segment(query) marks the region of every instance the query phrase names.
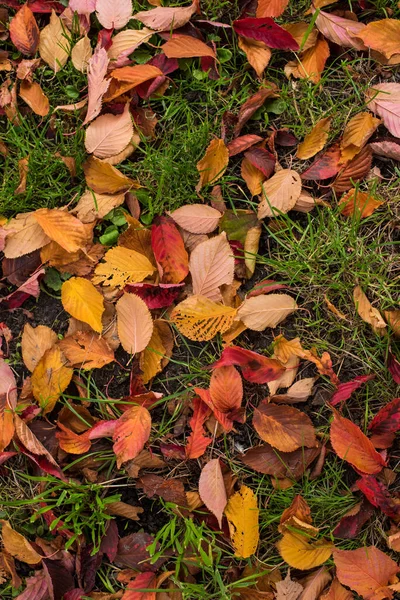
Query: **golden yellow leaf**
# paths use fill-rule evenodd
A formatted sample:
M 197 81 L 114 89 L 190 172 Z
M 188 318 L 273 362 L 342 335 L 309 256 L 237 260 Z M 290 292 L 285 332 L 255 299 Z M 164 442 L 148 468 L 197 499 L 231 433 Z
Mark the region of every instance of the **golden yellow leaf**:
M 334 546 L 332 543 L 322 539 L 315 542 L 310 542 L 308 537 L 299 533 L 288 532 L 278 541 L 277 546 L 280 554 L 287 564 L 294 568 L 302 570 L 312 569 L 321 565 L 328 560 L 332 553 Z
M 230 498 L 225 509 L 225 514 L 228 520 L 231 539 L 236 555 L 241 558 L 247 558 L 255 553 L 259 539 L 259 511 L 257 503 L 257 498 L 254 493 L 249 487 L 242 485 L 239 491 L 232 496 Z
M 145 229 L 139 221 L 132 223 L 133 219 L 131 219 L 129 227 L 118 237 L 118 245 L 135 251 L 142 255 L 146 256 L 152 265 L 156 268 L 156 263 L 151 244 L 151 232 L 149 229 Z
M 392 57 L 392 55 L 400 53 L 400 21 L 397 19 L 391 19 L 387 18 L 368 23 L 356 36 L 361 39 L 367 47 L 371 48 L 385 55 L 388 59 Z
M 34 328 L 29 323 L 25 323 L 21 341 L 21 347 L 23 360 L 27 368 L 32 372 L 46 351 L 53 347 L 58 340 L 57 335 L 53 330 L 46 326 L 40 325 Z
M 254 273 L 256 265 L 256 260 L 258 252 L 259 247 L 259 243 L 262 231 L 261 224 L 257 224 L 256 226 L 249 229 L 246 235 L 244 246 L 245 262 L 246 272 L 246 276 L 249 280 Z
M 320 151 L 324 146 L 327 140 L 332 118 L 326 117 L 317 122 L 310 132 L 306 136 L 303 142 L 299 146 L 296 155 L 300 160 L 306 160 L 312 157 Z
M 82 223 L 75 217 L 66 211 L 58 209 L 48 209 L 44 208 L 37 210 L 34 214 L 35 218 L 47 236 L 58 244 L 68 252 L 74 252 L 83 248 L 88 244 L 91 238 L 91 232 L 89 228 Z
M 386 324 L 379 311 L 371 305 L 367 297 L 360 286 L 356 286 L 353 292 L 353 298 L 358 313 L 362 320 L 369 324 L 378 335 L 383 335 L 386 330 Z
M 353 159 L 360 151 L 380 124 L 381 120 L 372 116 L 372 114 L 368 112 L 361 112 L 354 116 L 348 123 L 344 131 L 342 140 L 340 145 L 341 149 L 341 162 L 347 162 Z
M 222 139 L 213 139 L 210 143 L 203 158 L 197 163 L 197 169 L 200 174 L 200 179 L 196 187 L 196 191 L 200 191 L 207 184 L 216 182 L 224 173 L 228 165 L 229 159 L 229 153 L 227 147 Z
M 73 277 L 63 283 L 61 293 L 61 298 L 64 309 L 71 314 L 74 318 L 89 324 L 95 332 L 101 333 L 102 329 L 102 315 L 104 311 L 104 300 L 102 295 L 96 289 L 92 283 L 86 279 L 79 277 Z
M 52 70 L 56 73 L 64 66 L 68 59 L 70 47 L 69 36 L 69 32 L 64 27 L 61 20 L 53 9 L 50 19 L 50 23 L 42 29 L 40 33 L 39 52 L 42 59 L 49 65 Z
M 112 165 L 93 156 L 92 156 L 84 163 L 83 168 L 85 175 L 87 185 L 97 193 L 102 194 L 115 194 L 121 192 L 125 192 L 130 189 L 141 187 L 139 183 L 126 176 L 113 166 Z
M 1 520 L 2 527 L 1 534 L 3 544 L 6 551 L 13 557 L 25 563 L 33 565 L 38 564 L 41 560 L 41 556 L 37 553 L 29 542 L 25 537 L 14 530 L 6 520 Z
M 246 158 L 243 158 L 241 165 L 241 175 L 245 182 L 252 196 L 260 194 L 262 191 L 262 184 L 266 178 L 264 174 L 258 169 Z
M 264 42 L 248 38 L 242 36 L 238 36 L 238 46 L 246 55 L 248 62 L 254 69 L 259 77 L 261 77 L 270 60 L 272 54 L 271 50 Z
M 71 52 L 71 60 L 74 67 L 79 71 L 83 73 L 87 73 L 88 63 L 93 54 L 91 46 L 90 41 L 87 35 L 86 35 L 78 41 L 74 46 Z
M 165 356 L 171 353 L 167 350 L 172 350 L 173 344 L 173 337 L 168 323 L 160 320 L 155 320 L 152 336 L 147 346 L 140 356 L 140 367 L 143 373 L 142 378 L 144 384 L 148 383 L 154 376 L 162 370 L 164 366 L 163 364 Z
M 120 245 L 109 250 L 104 257 L 104 261 L 96 267 L 93 279 L 93 284 L 100 284 L 104 286 L 123 287 L 129 283 L 136 283 L 141 282 L 154 272 L 154 268 L 146 256 L 135 251 L 125 248 Z
M 325 66 L 326 61 L 330 53 L 328 44 L 324 38 L 319 37 L 315 45 L 302 53 L 296 61 L 291 61 L 285 66 L 284 71 L 289 78 L 291 74 L 294 78 L 308 79 L 314 83 L 318 83 L 320 81 L 322 72 Z
M 228 330 L 232 325 L 235 319 L 237 311 L 236 309 L 219 304 L 203 296 L 191 296 L 177 305 L 171 313 L 171 319 L 181 333 L 190 339 L 196 341 L 206 341 L 211 339 L 218 333 L 222 333 Z
M 58 399 L 68 386 L 71 380 L 73 373 L 73 369 L 65 366 L 65 360 L 58 346 L 55 346 L 46 351 L 33 372 L 31 379 L 33 395 L 43 410 L 43 415 L 52 411 Z
M 310 24 L 305 21 L 299 21 L 301 22 L 290 23 L 286 23 L 281 25 L 284 29 L 290 33 L 294 39 L 298 42 L 299 46 L 301 45 L 306 33 L 307 33 Z M 308 35 L 304 46 L 302 50 L 304 52 L 315 45 L 317 41 L 318 35 L 318 31 L 315 26 Z
M 101 194 L 95 193 L 88 189 L 80 198 L 77 204 L 74 208 L 73 211 L 82 223 L 89 223 L 102 218 L 113 209 L 123 204 L 125 196 L 123 193 L 111 195 L 109 194 Z
M 150 313 L 144 301 L 135 294 L 125 293 L 118 301 L 116 305 L 118 336 L 123 347 L 128 353 L 133 354 L 143 351 L 150 342 L 153 331 L 153 321 Z

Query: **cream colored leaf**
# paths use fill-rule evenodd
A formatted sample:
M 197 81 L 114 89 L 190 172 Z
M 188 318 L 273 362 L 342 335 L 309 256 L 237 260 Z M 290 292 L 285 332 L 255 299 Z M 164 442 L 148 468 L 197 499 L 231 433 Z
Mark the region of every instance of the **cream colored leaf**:
M 262 218 L 275 216 L 280 213 L 288 213 L 295 205 L 301 193 L 301 179 L 299 175 L 296 171 L 289 169 L 282 169 L 276 173 L 262 185 L 262 192 L 261 201 L 258 208 L 258 218 Z
M 107 29 L 120 29 L 128 23 L 132 15 L 132 0 L 118 0 L 114 1 L 110 0 L 96 0 L 96 14 L 101 25 Z
M 190 205 L 185 205 L 172 212 L 170 215 L 178 225 L 187 231 L 194 234 L 204 234 L 213 232 L 217 227 L 222 215 L 218 210 L 209 206 L 202 204 L 194 204 Z
M 206 341 L 211 339 L 218 333 L 222 333 L 226 331 L 232 326 L 236 316 L 236 309 L 218 304 L 203 296 L 191 296 L 176 306 L 171 314 L 171 320 L 182 334 L 194 341 Z
M 127 103 L 122 114 L 118 115 L 106 114 L 99 117 L 92 122 L 86 130 L 85 143 L 85 147 L 88 153 L 92 153 L 99 158 L 106 158 L 120 154 L 129 143 L 133 135 L 133 125 L 129 110 L 129 104 Z
M 128 353 L 133 354 L 143 351 L 149 343 L 153 332 L 153 321 L 150 313 L 146 305 L 143 300 L 134 294 L 125 293 L 118 301 L 116 305 L 118 334 L 123 347 Z
M 383 335 L 386 330 L 386 324 L 379 311 L 372 306 L 367 297 L 360 286 L 356 286 L 353 292 L 353 297 L 356 308 L 359 315 L 365 322 L 369 324 L 378 335 Z
M 33 212 L 21 213 L 7 223 L 4 228 L 7 233 L 4 252 L 5 258 L 17 258 L 41 248 L 51 241 L 37 221 Z
M 238 316 L 243 323 L 250 329 L 257 331 L 262 331 L 267 327 L 275 327 L 289 315 L 297 309 L 297 305 L 293 298 L 286 294 L 268 294 L 249 298 L 245 300 L 238 310 Z
M 61 298 L 64 309 L 71 314 L 74 318 L 89 324 L 95 332 L 101 333 L 103 328 L 102 323 L 102 317 L 104 310 L 104 301 L 103 296 L 99 293 L 91 282 L 86 279 L 79 277 L 73 277 L 63 283 L 61 291 Z
M 73 212 L 76 213 L 77 218 L 83 223 L 91 223 L 97 219 L 101 219 L 113 209 L 123 204 L 125 197 L 124 193 L 112 195 L 106 194 L 98 194 L 88 189 L 80 198 L 77 205 L 74 207 Z
M 193 251 L 190 257 L 189 268 L 192 277 L 193 293 L 196 295 L 201 295 L 216 301 L 221 299 L 221 295 L 219 287 L 224 284 L 232 284 L 234 273 L 234 257 L 225 232 L 198 245 Z
M 86 73 L 88 69 L 88 65 L 93 53 L 91 46 L 90 41 L 87 35 L 86 35 L 78 41 L 73 48 L 71 52 L 71 60 L 74 67 L 79 71 L 83 73 Z
M 53 9 L 50 19 L 50 23 L 42 29 L 40 33 L 39 52 L 42 59 L 49 65 L 52 70 L 56 73 L 64 66 L 67 61 L 70 50 L 70 44 L 67 32 L 64 28 L 61 20 Z
M 331 117 L 325 117 L 317 122 L 310 132 L 306 136 L 303 142 L 299 146 L 296 155 L 300 160 L 306 160 L 312 157 L 320 151 L 324 146 L 327 140 L 331 122 L 332 121 Z
M 24 363 L 28 369 L 32 372 L 46 351 L 52 347 L 58 340 L 57 335 L 53 330 L 46 326 L 40 325 L 34 328 L 27 322 L 24 327 L 21 342 L 22 355 Z
M 257 548 L 259 537 L 259 511 L 257 503 L 257 498 L 254 493 L 249 487 L 242 485 L 239 491 L 231 496 L 225 509 L 225 514 L 228 520 L 232 544 L 234 548 L 236 556 L 240 558 L 247 558 L 254 554 Z
M 133 250 L 128 249 L 121 246 L 117 246 L 108 251 L 104 257 L 104 261 L 97 266 L 95 270 L 95 274 L 92 280 L 95 285 L 100 284 L 104 286 L 124 287 L 128 283 L 137 283 L 142 281 L 153 273 L 155 269 L 147 257 Z

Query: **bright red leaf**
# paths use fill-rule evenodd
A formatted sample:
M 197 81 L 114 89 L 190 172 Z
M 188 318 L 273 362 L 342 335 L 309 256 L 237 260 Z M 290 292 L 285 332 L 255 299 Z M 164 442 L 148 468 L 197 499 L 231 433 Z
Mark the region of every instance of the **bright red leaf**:
M 369 375 L 364 375 L 355 377 L 354 379 L 348 382 L 339 384 L 337 389 L 330 400 L 330 405 L 334 406 L 349 399 L 354 391 L 360 388 L 364 383 L 373 379 L 377 376 L 373 374 Z
M 242 370 L 242 374 L 245 379 L 254 383 L 267 383 L 276 379 L 282 374 L 285 369 L 283 365 L 277 360 L 268 358 L 255 352 L 241 348 L 237 346 L 231 346 L 224 349 L 219 360 L 211 365 L 213 369 L 224 366 L 240 366 Z
M 260 18 L 247 17 L 247 18 L 234 21 L 233 28 L 238 35 L 264 42 L 268 47 L 273 48 L 298 51 L 299 45 L 290 33 L 275 23 L 273 19 L 268 17 Z

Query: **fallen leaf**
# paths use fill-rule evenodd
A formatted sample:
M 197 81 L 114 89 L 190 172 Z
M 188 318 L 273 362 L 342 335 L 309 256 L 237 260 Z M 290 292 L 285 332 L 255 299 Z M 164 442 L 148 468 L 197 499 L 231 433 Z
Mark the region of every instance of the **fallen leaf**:
M 334 145 L 327 149 L 323 154 L 318 156 L 314 161 L 301 175 L 301 179 L 317 181 L 327 179 L 336 175 L 340 169 L 340 157 L 341 157 L 339 145 Z
M 193 295 L 180 303 L 174 309 L 171 314 L 171 320 L 182 334 L 194 341 L 207 341 L 211 339 L 218 333 L 223 333 L 231 327 L 236 317 L 236 309 L 216 303 L 206 297 Z
M 304 590 L 300 596 L 298 600 L 315 600 L 321 598 L 321 592 L 326 588 L 327 584 L 331 581 L 332 577 L 326 567 L 323 567 L 301 579 L 301 584 L 304 588 Z
M 113 195 L 105 194 L 96 194 L 90 190 L 86 190 L 80 198 L 73 210 L 79 220 L 83 223 L 91 223 L 97 219 L 101 219 L 113 209 L 124 204 L 125 194 L 122 193 Z
M 354 157 L 364 146 L 370 137 L 381 123 L 380 119 L 376 119 L 369 112 L 361 112 L 354 116 L 348 123 L 344 131 L 342 139 L 340 143 L 341 151 L 341 162 L 346 162 L 354 158 Z
M 174 343 L 171 331 L 167 322 L 160 320 L 155 320 L 152 336 L 147 346 L 140 357 L 140 367 L 143 373 L 142 379 L 144 384 L 147 384 L 155 375 L 161 371 L 165 365 L 165 361 L 171 354 Z M 168 350 L 165 346 L 169 346 Z
M 369 424 L 368 429 L 372 434 L 371 442 L 373 443 L 375 447 L 383 448 L 390 447 L 394 440 L 394 433 L 400 430 L 400 398 L 396 398 L 382 407 Z
M 186 457 L 189 459 L 193 459 L 198 458 L 203 455 L 208 445 L 212 442 L 211 438 L 205 436 L 204 424 L 211 414 L 211 410 L 200 398 L 195 397 L 192 402 L 194 411 L 189 423 L 190 427 L 192 431 L 188 438 L 186 448 L 185 446 Z
M 213 369 L 210 382 L 210 394 L 213 402 L 217 409 L 224 413 L 237 410 L 241 407 L 243 396 L 243 387 L 240 375 L 234 366 L 226 366 Z
M 96 0 L 69 0 L 69 7 L 73 11 L 79 14 L 89 15 L 95 11 L 96 5 Z
M 38 26 L 32 11 L 27 4 L 24 4 L 18 11 L 12 19 L 9 28 L 11 40 L 16 47 L 22 54 L 27 55 L 35 54 L 36 51 L 39 45 L 39 38 L 40 34 Z
M 14 435 L 14 424 L 13 413 L 17 404 L 17 384 L 13 373 L 9 365 L 0 356 L 0 452 L 3 452 L 5 448 L 9 445 Z
M 342 586 L 337 578 L 335 578 L 332 583 L 330 587 L 328 592 L 327 592 L 321 596 L 320 600 L 354 600 L 353 594 L 348 590 Z
M 290 579 L 290 570 L 289 568 L 285 579 L 276 583 L 276 600 L 297 600 L 303 590 L 302 585 Z
M 96 336 L 90 332 L 83 332 L 81 331 L 66 337 L 58 343 L 63 354 L 66 358 L 70 366 L 88 370 L 96 368 L 100 368 L 114 361 L 114 353 L 108 345 L 105 339 Z
M 315 47 L 319 33 L 317 29 L 314 26 L 310 32 L 309 30 L 309 23 L 305 21 L 298 21 L 300 22 L 286 23 L 282 25 L 292 36 L 302 48 L 303 53 L 310 48 Z M 305 38 L 306 40 L 303 47 L 302 45 Z
M 40 325 L 34 328 L 28 323 L 26 323 L 23 330 L 21 344 L 22 356 L 25 365 L 32 373 L 45 352 L 55 345 L 58 339 L 56 334 L 53 330 L 46 326 Z
M 5 549 L 11 556 L 27 564 L 34 565 L 41 562 L 41 556 L 36 551 L 25 537 L 14 530 L 6 520 L 0 520 L 2 526 L 1 533 L 2 541 Z
M 66 211 L 58 209 L 49 209 L 43 208 L 37 210 L 34 214 L 35 219 L 48 237 L 56 242 L 68 252 L 75 252 L 85 247 L 90 240 L 90 233 L 87 227 L 81 223 L 78 219 Z
M 238 46 L 246 55 L 247 60 L 254 69 L 258 77 L 261 78 L 265 69 L 269 64 L 272 54 L 271 50 L 264 42 L 248 38 L 242 36 L 238 36 Z M 229 156 L 232 156 L 231 152 Z
M 125 30 L 112 37 L 112 44 L 107 53 L 112 64 L 118 67 L 129 65 L 129 55 L 144 42 L 148 40 L 154 33 L 153 31 L 145 27 L 142 30 L 130 29 Z
M 387 368 L 391 374 L 395 383 L 400 384 L 400 363 L 396 358 L 394 354 L 390 351 L 389 351 L 388 355 L 387 364 Z
M 364 498 L 363 500 L 346 512 L 344 516 L 340 520 L 338 524 L 333 531 L 333 536 L 343 539 L 354 539 L 361 532 L 363 525 L 374 515 L 374 507 Z
M 261 88 L 258 92 L 248 98 L 240 108 L 236 125 L 234 131 L 235 136 L 238 136 L 244 125 L 252 116 L 264 103 L 267 98 L 277 96 L 277 86 L 271 82 L 266 82 L 266 87 Z
M 180 35 L 176 35 L 170 39 L 160 48 L 168 58 L 187 58 L 207 56 L 214 58 L 216 57 L 214 50 L 202 41 L 192 36 Z
M 85 140 L 85 147 L 88 153 L 92 153 L 99 158 L 106 158 L 118 154 L 127 146 L 133 135 L 133 126 L 128 104 L 126 104 L 123 112 L 119 115 L 106 114 L 99 117 L 92 122 L 86 131 Z
M 130 283 L 135 283 L 143 281 L 147 277 L 152 275 L 155 269 L 147 257 L 133 250 L 121 246 L 117 246 L 107 251 L 103 261 L 95 268 L 95 274 L 92 280 L 95 285 L 109 286 L 121 288 Z
M 247 134 L 234 139 L 229 143 L 227 147 L 229 152 L 229 157 L 233 157 L 241 152 L 243 152 L 255 144 L 260 142 L 263 140 L 260 136 L 252 134 Z
M 400 161 L 400 142 L 395 138 L 389 138 L 381 138 L 371 142 L 370 145 L 374 155 L 381 156 L 388 158 L 392 158 L 393 160 Z
M 276 403 L 286 403 L 294 404 L 306 401 L 310 396 L 315 382 L 315 378 L 305 378 L 300 380 L 295 383 L 287 390 L 286 394 L 280 395 L 275 395 L 271 396 L 270 401 Z
M 319 31 L 330 41 L 342 47 L 348 48 L 346 47 L 354 48 L 357 50 L 366 50 L 366 46 L 358 39 L 358 35 L 366 28 L 365 24 L 349 19 L 343 18 L 331 13 L 327 13 L 323 11 L 319 11 L 315 24 Z M 315 13 L 315 9 L 313 9 L 312 13 Z
M 274 22 L 274 20 L 268 17 L 260 18 L 247 17 L 233 22 L 233 29 L 238 35 L 264 42 L 268 47 L 289 50 L 298 50 L 299 46 L 290 33 Z
M 312 447 L 316 445 L 316 440 L 314 428 L 310 419 L 306 414 L 293 407 L 282 405 L 269 404 L 264 401 L 254 410 L 253 425 L 261 439 L 267 442 L 274 447 L 284 452 L 291 452 L 297 450 L 300 446 Z
M 153 332 L 153 321 L 150 313 L 145 303 L 139 297 L 134 294 L 124 293 L 116 304 L 117 320 L 118 333 L 122 346 L 128 353 L 133 354 L 143 351 L 149 343 Z
M 140 187 L 140 185 L 134 180 L 126 176 L 113 166 L 93 156 L 91 156 L 83 165 L 87 185 L 93 189 L 97 194 L 116 194 L 120 192 L 125 192 L 131 189 Z
M 170 215 L 177 225 L 190 232 L 196 234 L 204 234 L 213 232 L 217 227 L 222 216 L 220 212 L 214 208 L 203 204 L 192 204 L 182 206 L 171 213 Z
M 397 498 L 392 498 L 388 489 L 383 482 L 370 475 L 363 475 L 356 483 L 358 488 L 372 505 L 380 509 L 385 515 L 398 522 L 400 519 L 400 507 L 397 502 Z
M 327 117 L 318 121 L 312 129 L 306 136 L 303 142 L 298 146 L 296 157 L 302 160 L 306 160 L 312 157 L 320 151 L 324 146 L 328 138 L 331 122 L 332 121 L 331 117 Z
M 262 219 L 266 217 L 273 217 L 280 213 L 287 213 L 293 208 L 301 193 L 301 179 L 299 175 L 296 171 L 289 169 L 282 169 L 274 175 L 262 185 L 262 190 L 261 201 L 258 208 L 258 218 Z
M 391 310 L 387 311 L 383 311 L 383 313 L 384 317 L 395 337 L 399 337 L 400 335 L 400 310 Z
M 369 324 L 378 335 L 383 335 L 386 330 L 386 324 L 379 311 L 372 306 L 364 292 L 362 290 L 360 286 L 355 286 L 353 293 L 353 298 L 358 313 L 362 320 Z
M 134 578 L 129 582 L 126 590 L 123 595 L 122 600 L 156 600 L 156 592 L 147 592 L 142 590 L 154 589 L 158 587 L 156 579 L 156 575 L 152 572 L 143 572 L 138 574 L 135 574 Z
M 400 22 L 396 19 L 387 18 L 376 21 L 370 22 L 357 34 L 357 38 L 362 40 L 363 43 L 369 48 L 371 48 L 385 55 L 385 57 L 389 59 L 392 55 L 400 53 Z
M 377 598 L 392 597 L 392 593 L 386 588 L 400 569 L 395 562 L 379 549 L 373 546 L 361 548 L 354 550 L 340 550 L 336 549 L 333 554 L 337 577 L 341 584 L 348 586 L 367 600 L 379 600 Z
M 264 174 L 257 168 L 246 158 L 243 158 L 241 165 L 241 175 L 245 182 L 252 196 L 256 195 L 261 194 L 262 190 L 262 185 L 266 178 Z
M 229 152 L 223 140 L 215 138 L 211 141 L 204 156 L 197 164 L 197 169 L 200 174 L 200 179 L 196 187 L 196 191 L 198 192 L 205 186 L 209 184 L 214 183 L 220 178 L 222 177 L 228 165 L 229 157 Z
M 155 219 L 152 225 L 151 232 L 151 244 L 155 257 L 160 269 L 163 283 L 177 284 L 183 281 L 189 272 L 188 255 L 186 251 L 182 237 L 179 232 L 172 219 L 164 216 L 160 216 Z
M 144 509 L 138 506 L 134 506 L 130 504 L 119 501 L 114 502 L 107 504 L 107 513 L 113 515 L 120 516 L 132 520 L 137 521 L 141 520 L 139 515 L 143 513 Z
M 89 62 L 92 57 L 93 52 L 91 47 L 90 40 L 86 34 L 76 43 L 72 49 L 71 54 L 71 60 L 73 65 L 76 69 L 82 73 L 87 73 L 88 69 Z
M 329 46 L 325 39 L 321 36 L 319 36 L 315 44 L 300 55 L 297 61 L 290 61 L 284 68 L 285 75 L 288 77 L 292 76 L 296 78 L 305 79 L 309 80 L 314 83 L 318 83 L 321 79 L 321 76 L 330 53 Z
M 236 556 L 240 558 L 248 558 L 256 552 L 259 540 L 259 512 L 257 498 L 253 491 L 247 486 L 241 485 L 240 489 L 230 497 L 225 509 L 225 514 L 228 520 L 231 539 Z
M 346 193 L 339 201 L 340 212 L 345 216 L 355 216 L 361 219 L 370 216 L 380 206 L 385 203 L 378 200 L 369 192 L 363 192 L 356 188 L 353 188 Z
M 105 79 L 109 62 L 106 50 L 100 47 L 97 47 L 88 62 L 87 70 L 88 76 L 88 104 L 87 113 L 83 125 L 85 125 L 96 117 L 100 113 L 102 105 L 102 100 L 110 85 L 111 79 Z M 112 193 L 111 190 L 105 190 L 105 193 Z
M 219 459 L 212 459 L 202 469 L 199 481 L 199 493 L 202 500 L 208 509 L 214 514 L 217 519 L 219 526 L 222 527 L 222 518 L 227 502 L 227 498 L 223 475 L 222 473 Z
M 370 110 L 382 118 L 384 124 L 391 134 L 397 137 L 400 137 L 400 83 L 382 83 L 375 85 L 367 90 L 365 96 L 366 104 Z
M 339 457 L 345 460 L 360 471 L 364 473 L 373 474 L 379 473 L 386 464 L 384 459 L 375 449 L 371 442 L 360 429 L 360 428 L 349 420 L 341 416 L 335 410 L 334 419 L 331 424 L 330 437 L 331 443 L 334 450 Z
M 96 14 L 99 21 L 102 26 L 107 29 L 121 29 L 128 23 L 132 15 L 132 4 L 131 0 L 118 0 L 118 2 L 111 2 L 108 0 L 96 0 Z
M 373 373 L 372 375 L 365 375 L 357 376 L 352 380 L 348 382 L 339 384 L 335 392 L 330 400 L 331 406 L 335 406 L 340 403 L 344 402 L 350 398 L 353 392 L 360 388 L 363 384 L 375 378 L 376 377 Z
M 29 171 L 29 156 L 18 161 L 19 179 L 19 186 L 15 189 L 14 194 L 15 195 L 21 194 L 26 192 L 27 182 L 27 178 Z
M 279 361 L 268 358 L 258 353 L 235 346 L 231 346 L 224 349 L 219 360 L 212 364 L 211 368 L 215 369 L 224 366 L 229 366 L 236 365 L 242 367 L 242 374 L 245 379 L 254 383 L 266 383 L 278 378 L 285 368 Z
M 322 539 L 315 542 L 310 542 L 307 536 L 300 533 L 286 532 L 277 544 L 278 551 L 287 564 L 296 569 L 305 570 L 311 569 L 319 566 L 329 559 L 335 546 L 326 540 Z
M 120 468 L 123 463 L 136 457 L 141 451 L 149 438 L 151 429 L 151 417 L 149 411 L 145 408 L 141 406 L 134 406 L 124 412 L 118 420 L 114 431 L 113 438 L 114 443 L 113 450 L 117 458 L 117 468 Z
M 46 116 L 50 109 L 49 101 L 47 97 L 38 83 L 34 82 L 30 83 L 28 80 L 23 80 L 20 85 L 19 94 L 22 99 L 28 104 L 35 114 L 42 116 Z
M 40 31 L 39 53 L 43 61 L 47 63 L 56 74 L 67 62 L 70 50 L 70 43 L 69 38 L 64 28 L 61 20 L 53 9 L 50 19 L 50 23 Z
M 256 17 L 279 17 L 285 10 L 289 4 L 289 0 L 259 0 L 257 6 Z
M 46 351 L 33 371 L 31 379 L 33 396 L 38 402 L 44 414 L 51 412 L 60 396 L 67 388 L 72 378 L 73 370 L 65 365 L 65 360 L 58 346 L 54 346 Z
M 184 26 L 189 21 L 191 17 L 198 9 L 200 1 L 196 0 L 190 6 L 184 7 L 158 7 L 154 9 L 142 11 L 135 14 L 133 18 L 139 21 L 148 27 L 154 30 L 167 31 L 177 29 Z
M 247 298 L 238 309 L 238 316 L 243 323 L 250 329 L 257 331 L 262 331 L 268 327 L 274 328 L 297 309 L 297 305 L 293 298 L 286 294 L 273 294 L 261 295 L 255 297 Z
M 332 185 L 332 188 L 337 192 L 343 192 L 348 190 L 354 186 L 354 184 L 364 179 L 370 171 L 372 162 L 372 151 L 369 146 L 365 146 L 339 173 Z
M 104 301 L 103 297 L 89 280 L 79 277 L 73 277 L 63 283 L 61 291 L 61 299 L 64 309 L 75 318 L 89 324 L 95 332 L 101 333 L 103 328 L 102 321 L 102 317 L 104 310 Z
M 191 253 L 189 264 L 189 268 L 192 279 L 193 293 L 210 299 L 214 301 L 221 301 L 222 297 L 219 289 L 221 285 L 228 285 L 233 282 L 234 272 L 234 257 L 225 232 L 199 244 Z

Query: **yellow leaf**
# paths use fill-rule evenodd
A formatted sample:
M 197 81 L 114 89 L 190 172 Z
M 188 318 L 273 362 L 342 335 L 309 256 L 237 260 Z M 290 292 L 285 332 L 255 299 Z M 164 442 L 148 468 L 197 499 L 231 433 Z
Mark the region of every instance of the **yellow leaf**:
M 312 569 L 321 565 L 328 560 L 331 555 L 334 548 L 333 544 L 323 539 L 315 542 L 310 542 L 308 537 L 299 533 L 287 532 L 277 544 L 278 549 L 280 554 L 287 564 L 294 568 L 302 570 Z
M 143 372 L 142 380 L 144 384 L 148 383 L 152 378 L 164 368 L 164 359 L 170 357 L 173 346 L 173 337 L 168 323 L 161 320 L 155 320 L 152 336 L 147 346 L 140 356 L 140 367 Z
M 50 67 L 56 73 L 66 64 L 69 55 L 70 45 L 68 37 L 68 31 L 64 28 L 60 18 L 56 14 L 53 9 L 50 19 L 50 23 L 40 31 L 39 53 L 41 57 Z
M 200 174 L 200 179 L 196 187 L 196 191 L 199 192 L 206 184 L 213 183 L 219 179 L 224 173 L 228 165 L 229 159 L 229 152 L 222 139 L 213 139 L 209 145 L 204 156 L 197 164 L 197 169 Z
M 5 550 L 13 557 L 28 564 L 34 565 L 41 562 L 41 557 L 34 549 L 29 542 L 24 536 L 13 530 L 8 521 L 1 520 L 2 528 L 1 532 L 2 540 Z
M 118 246 L 108 251 L 104 258 L 104 262 L 100 263 L 96 268 L 93 280 L 93 284 L 101 284 L 105 286 L 122 287 L 129 283 L 136 283 L 141 282 L 154 272 L 154 268 L 147 257 L 133 250 L 128 249 L 121 246 Z
M 306 136 L 303 142 L 299 146 L 296 155 L 298 159 L 305 160 L 311 158 L 323 148 L 327 140 L 332 118 L 326 117 L 317 122 L 310 132 Z
M 258 169 L 246 158 L 243 158 L 241 165 L 241 175 L 245 182 L 252 196 L 260 194 L 262 190 L 262 184 L 266 178 L 264 174 Z
M 85 247 L 90 242 L 91 234 L 89 228 L 82 223 L 75 217 L 66 211 L 58 209 L 48 209 L 44 208 L 37 210 L 34 214 L 35 218 L 45 233 L 49 238 L 57 243 L 68 252 L 74 252 Z
M 143 351 L 150 342 L 153 331 L 153 321 L 150 313 L 145 303 L 141 298 L 134 294 L 125 293 L 118 301 L 116 305 L 118 334 L 121 343 L 123 347 L 128 353 L 133 354 Z
M 361 112 L 354 116 L 348 123 L 344 131 L 342 140 L 340 145 L 341 149 L 341 162 L 343 163 L 352 160 L 360 151 L 366 143 L 369 138 L 381 123 L 380 119 L 373 117 L 371 113 L 367 112 Z
M 71 380 L 73 373 L 73 369 L 65 366 L 63 356 L 59 347 L 54 346 L 44 354 L 32 374 L 31 381 L 33 395 L 43 410 L 43 415 L 52 411 L 58 399 L 68 386 Z
M 386 328 L 386 324 L 378 310 L 372 306 L 367 297 L 360 286 L 356 286 L 353 292 L 353 298 L 358 313 L 362 320 L 369 324 L 378 335 L 384 335 Z
M 232 543 L 237 557 L 244 558 L 249 558 L 256 550 L 259 539 L 259 512 L 257 504 L 257 498 L 254 493 L 249 487 L 242 485 L 238 492 L 231 496 L 225 509 L 225 514 L 228 520 L 229 527 Z
M 388 18 L 368 23 L 356 36 L 361 39 L 367 47 L 371 48 L 385 55 L 385 57 L 389 59 L 392 55 L 400 53 L 400 21 L 397 19 L 390 19 Z
M 274 328 L 296 309 L 297 305 L 294 299 L 287 294 L 268 294 L 266 295 L 261 295 L 249 298 L 248 297 L 238 309 L 238 316 L 247 328 L 257 331 L 262 331 L 268 327 Z
M 53 347 L 58 340 L 57 335 L 53 330 L 46 326 L 40 325 L 34 328 L 28 323 L 26 323 L 22 334 L 21 347 L 23 360 L 27 368 L 32 372 L 46 351 Z
M 83 168 L 87 184 L 91 188 L 97 193 L 102 194 L 115 194 L 119 192 L 125 192 L 132 188 L 137 188 L 141 187 L 139 183 L 126 176 L 113 166 L 93 156 L 92 156 L 84 163 Z
M 177 305 L 171 314 L 171 319 L 181 333 L 190 339 L 196 341 L 206 341 L 211 339 L 218 333 L 222 333 L 228 330 L 232 325 L 235 319 L 237 311 L 236 309 L 219 304 L 203 296 L 191 296 Z
M 61 293 L 61 298 L 64 309 L 72 315 L 73 317 L 90 325 L 94 331 L 101 333 L 102 329 L 102 315 L 104 311 L 104 301 L 103 296 L 99 293 L 91 282 L 81 277 L 73 277 L 63 283 Z

